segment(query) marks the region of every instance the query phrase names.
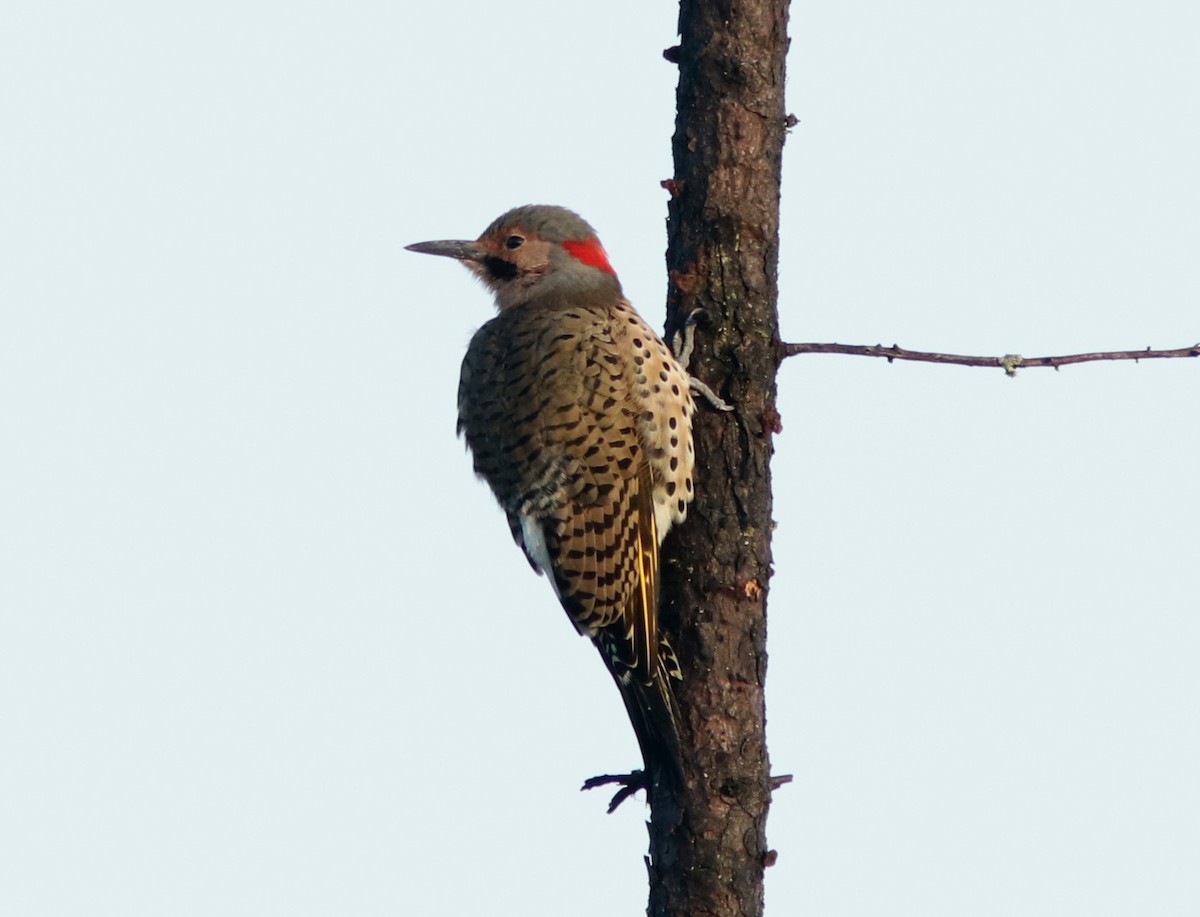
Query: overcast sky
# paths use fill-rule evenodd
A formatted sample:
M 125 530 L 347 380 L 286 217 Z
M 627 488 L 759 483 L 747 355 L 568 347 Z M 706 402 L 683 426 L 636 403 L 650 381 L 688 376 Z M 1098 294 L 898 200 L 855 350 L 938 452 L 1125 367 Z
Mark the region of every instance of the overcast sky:
M 413 240 L 474 236 L 505 208 L 532 201 L 570 205 L 597 227 L 633 301 L 656 326 L 663 322 L 666 193 L 677 73 L 660 52 L 676 42 L 673 3 L 109 3 L 6 2 L 0 26 L 0 913 L 21 917 L 193 915 L 640 914 L 645 905 L 645 807 L 637 800 L 609 818 L 603 797 L 578 793 L 583 778 L 636 765 L 637 749 L 609 676 L 523 559 L 453 432 L 459 359 L 491 304 L 459 266 L 402 251 Z M 776 772 L 795 774 L 771 809 L 768 915 L 1193 915 L 1200 912 L 1200 421 L 1200 360 L 1107 364 L 1019 373 L 811 355 L 781 369 L 768 694 L 770 749 Z M 999 355 L 1186 346 L 1200 340 L 1200 15 L 1194 2 L 863 3 L 793 8 L 783 212 L 780 321 L 786 338 Z

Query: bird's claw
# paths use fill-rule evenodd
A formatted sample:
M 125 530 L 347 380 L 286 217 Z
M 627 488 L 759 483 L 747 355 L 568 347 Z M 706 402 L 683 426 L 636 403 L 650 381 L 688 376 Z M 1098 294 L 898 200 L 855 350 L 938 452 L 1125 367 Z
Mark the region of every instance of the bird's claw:
M 686 369 L 690 363 L 690 359 L 694 346 L 695 326 L 709 317 L 706 310 L 702 308 L 694 308 L 683 321 L 682 331 L 676 331 L 672 339 L 672 347 L 679 362 Z
M 718 395 L 706 384 L 694 377 L 689 377 L 689 386 L 691 390 L 704 398 L 714 409 L 722 411 L 733 411 L 734 407 L 724 400 Z

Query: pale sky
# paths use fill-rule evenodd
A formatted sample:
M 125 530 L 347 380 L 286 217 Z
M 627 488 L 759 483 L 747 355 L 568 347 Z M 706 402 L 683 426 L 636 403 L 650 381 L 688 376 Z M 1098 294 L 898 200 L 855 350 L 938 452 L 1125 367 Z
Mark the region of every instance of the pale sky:
M 453 431 L 458 365 L 470 335 L 492 312 L 485 293 L 455 264 L 402 251 L 413 240 L 474 236 L 505 208 L 531 202 L 570 205 L 597 227 L 631 299 L 656 326 L 663 321 L 666 194 L 677 70 L 660 56 L 677 39 L 671 2 L 549 3 L 67 3 L 12 0 L 0 11 L 0 915 L 20 917 L 642 913 L 646 900 L 644 804 L 605 816 L 605 797 L 577 792 L 584 777 L 637 765 L 637 749 L 610 679 L 517 550 Z M 787 916 L 1200 914 L 1200 421 L 1200 360 L 1121 363 L 1019 373 L 814 355 L 781 369 L 768 707 L 774 770 L 796 775 L 771 808 L 767 914 Z M 998 355 L 1185 346 L 1200 340 L 1200 13 L 1192 2 L 867 3 L 795 5 L 787 108 L 800 119 L 786 146 L 781 274 L 784 337 Z

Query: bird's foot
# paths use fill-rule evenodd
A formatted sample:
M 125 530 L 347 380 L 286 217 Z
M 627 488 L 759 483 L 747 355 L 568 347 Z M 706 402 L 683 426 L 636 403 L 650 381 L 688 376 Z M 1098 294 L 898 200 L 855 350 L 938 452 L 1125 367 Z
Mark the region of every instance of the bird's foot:
M 702 320 L 707 317 L 707 311 L 701 308 L 697 308 L 692 311 L 684 321 L 682 329 L 675 332 L 672 338 L 671 345 L 676 358 L 686 371 L 688 367 L 694 347 L 695 326 Z
M 695 326 L 707 318 L 707 312 L 700 307 L 692 311 L 685 320 L 682 330 L 675 333 L 672 342 L 672 347 L 679 362 L 686 371 L 694 348 Z M 702 397 L 715 409 L 723 411 L 732 411 L 733 407 L 717 395 L 708 385 L 689 374 L 689 388 Z
M 722 399 L 704 383 L 694 377 L 689 377 L 689 387 L 692 391 L 701 396 L 716 410 L 725 411 L 733 411 L 734 407 Z
M 640 790 L 650 791 L 650 779 L 644 770 L 635 770 L 628 774 L 602 775 L 586 779 L 581 788 L 581 792 L 616 783 L 621 788 L 615 793 L 608 806 L 607 813 L 611 814 L 627 799 Z
M 686 371 L 688 367 L 694 348 L 695 329 L 697 325 L 708 320 L 708 311 L 702 308 L 694 308 L 684 320 L 682 329 L 675 332 L 672 339 L 672 349 L 675 354 L 676 358 Z

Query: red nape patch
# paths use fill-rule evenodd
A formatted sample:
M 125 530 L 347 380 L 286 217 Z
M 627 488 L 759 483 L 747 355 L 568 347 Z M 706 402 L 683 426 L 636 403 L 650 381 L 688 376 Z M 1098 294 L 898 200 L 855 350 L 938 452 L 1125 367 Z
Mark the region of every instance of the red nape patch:
M 563 248 L 581 262 L 604 271 L 615 277 L 616 273 L 609 261 L 606 253 L 598 239 L 592 238 L 583 240 L 567 241 L 562 243 Z

